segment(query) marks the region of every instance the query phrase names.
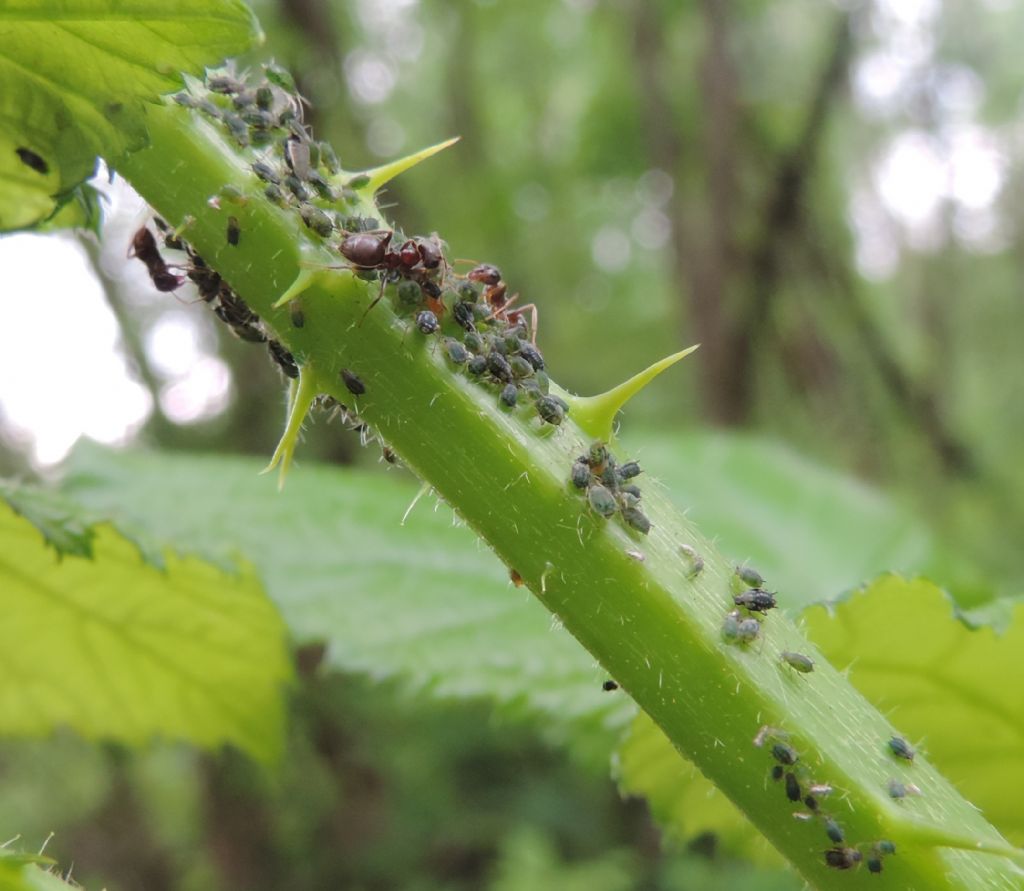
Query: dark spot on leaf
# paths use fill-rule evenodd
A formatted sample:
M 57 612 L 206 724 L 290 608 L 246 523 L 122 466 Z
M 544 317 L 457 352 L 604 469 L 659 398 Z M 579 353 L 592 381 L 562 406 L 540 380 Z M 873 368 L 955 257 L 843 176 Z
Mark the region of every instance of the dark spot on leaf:
M 20 160 L 27 166 L 39 173 L 45 175 L 49 173 L 49 169 L 48 165 L 40 155 L 25 147 L 17 147 L 16 152 Z

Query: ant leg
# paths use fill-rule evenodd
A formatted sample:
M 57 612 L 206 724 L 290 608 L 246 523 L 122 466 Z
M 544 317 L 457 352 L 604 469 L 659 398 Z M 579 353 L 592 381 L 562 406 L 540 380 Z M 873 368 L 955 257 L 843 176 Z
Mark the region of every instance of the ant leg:
M 538 310 L 535 304 L 531 303 L 517 308 L 517 313 L 522 314 L 529 311 L 530 319 L 531 341 L 532 345 L 536 347 L 536 341 L 538 333 L 539 317 Z
M 496 318 L 506 319 L 506 311 L 518 300 L 520 295 L 517 293 L 504 302 L 498 307 L 494 309 L 490 315 L 483 319 L 484 322 L 490 321 Z
M 357 327 L 361 327 L 366 317 L 369 313 L 380 301 L 384 295 L 387 280 L 387 276 L 381 276 L 381 282 L 380 289 L 377 296 L 370 304 L 361 317 Z

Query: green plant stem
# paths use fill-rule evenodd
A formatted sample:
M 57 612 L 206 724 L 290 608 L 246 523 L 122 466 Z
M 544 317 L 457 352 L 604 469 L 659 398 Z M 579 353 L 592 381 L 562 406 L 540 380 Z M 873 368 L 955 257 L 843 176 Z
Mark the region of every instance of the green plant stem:
M 542 426 L 532 413 L 499 410 L 496 395 L 453 368 L 435 338 L 427 338 L 393 312 L 386 298 L 363 317 L 378 288 L 341 269 L 322 271 L 301 296 L 306 325 L 292 329 L 287 308 L 271 308 L 305 268 L 343 262 L 304 228 L 294 214 L 269 204 L 236 151 L 192 111 L 160 106 L 149 110 L 150 146 L 117 166 L 159 213 L 174 224 L 193 217 L 184 235 L 275 330 L 303 367 L 304 389 L 328 393 L 360 413 L 425 481 L 520 574 L 537 597 L 660 726 L 676 747 L 727 795 L 811 884 L 820 888 L 1008 889 L 1021 887 L 1020 872 L 1006 858 L 938 847 L 919 830 L 921 821 L 935 825 L 936 835 L 973 840 L 997 849 L 1007 843 L 921 756 L 911 765 L 892 758 L 885 743 L 896 730 L 776 611 L 765 618 L 761 640 L 747 646 L 730 645 L 721 638 L 722 619 L 733 606 L 730 590 L 732 568 L 648 480 L 643 504 L 655 527 L 647 537 L 595 515 L 568 482 L 571 463 L 590 443 L 570 417 L 561 427 Z M 804 807 L 786 800 L 781 784 L 771 781 L 771 743 L 759 748 L 752 742 L 763 724 L 778 728 L 801 757 L 796 769 L 803 783 L 831 783 L 830 812 L 844 827 L 848 843 L 868 853 L 876 840 L 891 839 L 898 849 L 875 876 L 863 866 L 843 872 L 826 867 L 822 852 L 829 846 L 820 820 L 800 821 L 791 815 Z M 252 198 L 229 212 L 241 221 L 241 241 L 234 247 L 225 242 L 226 210 L 213 209 L 207 200 L 230 182 Z M 892 802 L 885 789 L 893 775 L 914 782 L 926 793 L 910 802 Z M 778 659 L 782 649 L 805 653 L 818 663 L 813 675 L 797 675 Z M 678 547 L 686 543 L 704 557 L 705 569 L 692 581 Z M 365 384 L 366 394 L 353 397 L 338 378 L 342 367 L 355 372 Z

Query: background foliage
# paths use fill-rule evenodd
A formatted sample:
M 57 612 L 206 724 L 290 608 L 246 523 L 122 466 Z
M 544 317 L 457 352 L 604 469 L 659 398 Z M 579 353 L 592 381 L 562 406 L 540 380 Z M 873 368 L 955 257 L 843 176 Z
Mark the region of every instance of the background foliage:
M 410 231 L 440 231 L 457 256 L 493 261 L 541 313 L 541 342 L 555 378 L 580 392 L 600 391 L 660 354 L 702 341 L 693 364 L 631 406 L 625 442 L 736 561 L 750 560 L 784 590 L 789 609 L 836 597 L 881 572 L 923 573 L 946 587 L 961 606 L 983 610 L 995 595 L 1019 592 L 1022 474 L 1015 458 L 1024 420 L 1017 403 L 1020 253 L 1017 43 L 1024 14 L 1011 4 L 877 2 L 841 7 L 785 2 L 368 2 L 254 3 L 269 40 L 253 59 L 274 55 L 295 71 L 317 129 L 353 168 L 460 133 L 460 145 L 388 189 L 394 217 Z M 34 850 L 55 830 L 47 851 L 90 888 L 242 888 L 795 887 L 786 873 L 733 860 L 734 823 L 718 822 L 714 838 L 680 814 L 680 836 L 663 852 L 643 804 L 619 799 L 605 766 L 632 714 L 623 699 L 600 692 L 602 676 L 526 597 L 512 597 L 500 565 L 426 501 L 396 526 L 417 487 L 401 470 L 387 475 L 354 435 L 322 421 L 311 428 L 284 497 L 245 460 L 76 452 L 65 471 L 73 506 L 49 529 L 72 545 L 93 522 L 109 519 L 135 537 L 139 572 L 171 547 L 212 561 L 201 573 L 230 573 L 249 560 L 252 599 L 271 598 L 292 628 L 296 667 L 284 756 L 270 773 L 236 750 L 207 755 L 168 740 L 141 750 L 84 743 L 72 732 L 0 747 L 0 826 Z M 152 449 L 269 455 L 281 420 L 266 394 L 281 385 L 263 354 L 232 340 L 202 312 L 154 293 L 122 256 L 137 219 L 111 213 L 102 247 L 81 241 L 117 326 L 117 343 L 152 409 L 132 438 Z M 816 641 L 869 693 L 873 653 L 902 653 L 906 688 L 874 690 L 876 701 L 896 707 L 953 685 L 934 665 L 958 651 L 965 702 L 1019 669 L 1010 634 L 982 658 L 937 589 L 888 579 L 862 597 L 888 600 L 855 644 L 818 610 L 807 616 Z M 900 713 L 1003 831 L 1022 837 L 997 794 L 1022 782 L 1002 769 L 971 779 L 972 751 L 942 751 L 940 728 L 961 719 Z M 189 372 L 160 363 L 160 336 L 190 330 L 198 365 L 216 358 L 227 371 L 227 394 L 184 422 L 175 398 Z M 8 373 L 0 399 L 0 468 L 13 477 L 41 469 L 9 394 L 27 378 Z M 988 730 L 1019 763 L 1016 694 L 992 705 Z M 0 304 L 11 318 L 29 301 L 44 331 L 53 295 L 42 292 Z M 652 770 L 659 764 L 635 726 L 628 747 Z M 36 362 L 53 364 L 40 337 Z M 271 753 L 273 729 L 255 734 Z M 314 458 L 352 468 L 309 467 Z

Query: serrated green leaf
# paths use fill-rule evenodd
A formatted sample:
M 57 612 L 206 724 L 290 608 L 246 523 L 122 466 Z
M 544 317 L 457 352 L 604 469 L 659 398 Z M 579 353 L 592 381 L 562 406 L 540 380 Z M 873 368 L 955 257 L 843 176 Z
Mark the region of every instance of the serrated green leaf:
M 814 462 L 779 443 L 764 438 L 722 433 L 692 432 L 683 436 L 652 433 L 624 437 L 621 455 L 638 458 L 648 475 L 639 482 L 655 477 L 668 487 L 670 496 L 707 535 L 715 537 L 724 552 L 757 568 L 766 578 L 770 589 L 779 591 L 779 607 L 794 615 L 810 603 L 833 598 L 886 571 L 920 572 L 932 561 L 935 549 L 928 527 L 882 492 Z
M 507 572 L 469 529 L 453 524 L 451 510 L 425 497 L 401 526 L 401 521 L 417 489 L 406 477 L 306 465 L 293 470 L 283 493 L 259 473 L 261 463 L 243 459 L 110 452 L 87 446 L 76 451 L 66 489 L 97 511 L 114 518 L 120 526 L 227 565 L 239 553 L 252 561 L 298 642 L 328 641 L 327 659 L 336 667 L 380 677 L 397 676 L 416 689 L 441 697 L 490 697 L 502 704 L 505 715 L 545 715 L 551 737 L 574 739 L 576 754 L 606 766 L 611 746 L 635 710 L 628 697 L 602 692 L 603 675 L 590 657 L 570 636 L 551 624 L 550 615 L 524 590 L 513 588 Z
M 678 753 L 661 730 L 646 714 L 641 713 L 634 719 L 628 734 L 616 752 L 616 778 L 624 795 L 640 795 L 646 798 L 654 816 L 670 838 L 685 842 L 702 833 L 713 832 L 724 850 L 765 866 L 781 867 L 785 862 L 738 809 L 686 759 Z
M 91 558 L 93 554 L 94 529 L 79 507 L 57 493 L 30 486 L 21 486 L 0 480 L 0 501 L 5 502 L 16 513 L 32 524 L 41 533 L 46 544 L 53 548 L 58 556 L 69 555 Z
M 93 560 L 54 558 L 33 526 L 8 506 L 0 506 L 0 637 L 4 682 L 0 687 L 0 733 L 21 736 L 45 735 L 64 724 L 85 737 L 143 744 L 155 736 L 183 739 L 204 747 L 232 743 L 261 759 L 272 760 L 281 752 L 284 723 L 283 686 L 290 674 L 282 622 L 250 572 L 230 574 L 193 558 L 168 558 L 164 572 L 145 562 L 135 546 L 107 525 L 93 530 Z
M 972 629 L 959 618 L 949 595 L 928 581 L 886 576 L 831 608 L 814 607 L 805 612 L 806 632 L 837 668 L 847 669 L 855 686 L 888 715 L 1014 844 L 1024 845 L 1024 713 L 1024 604 L 1014 604 L 1009 625 L 1001 635 L 986 626 Z M 918 799 L 904 798 L 903 805 L 912 812 Z
M 180 72 L 196 73 L 252 46 L 259 33 L 250 9 L 238 0 L 44 0 L 10 0 L 0 5 L 0 112 L 0 231 L 25 228 L 50 217 L 59 201 L 92 174 L 98 155 L 113 158 L 144 143 L 145 129 L 142 102 L 177 88 Z
M 14 851 L 6 848 L 0 848 L 0 891 L 67 891 L 71 886 L 52 873 L 42 868 L 39 864 L 53 864 L 53 859 L 40 855 Z

